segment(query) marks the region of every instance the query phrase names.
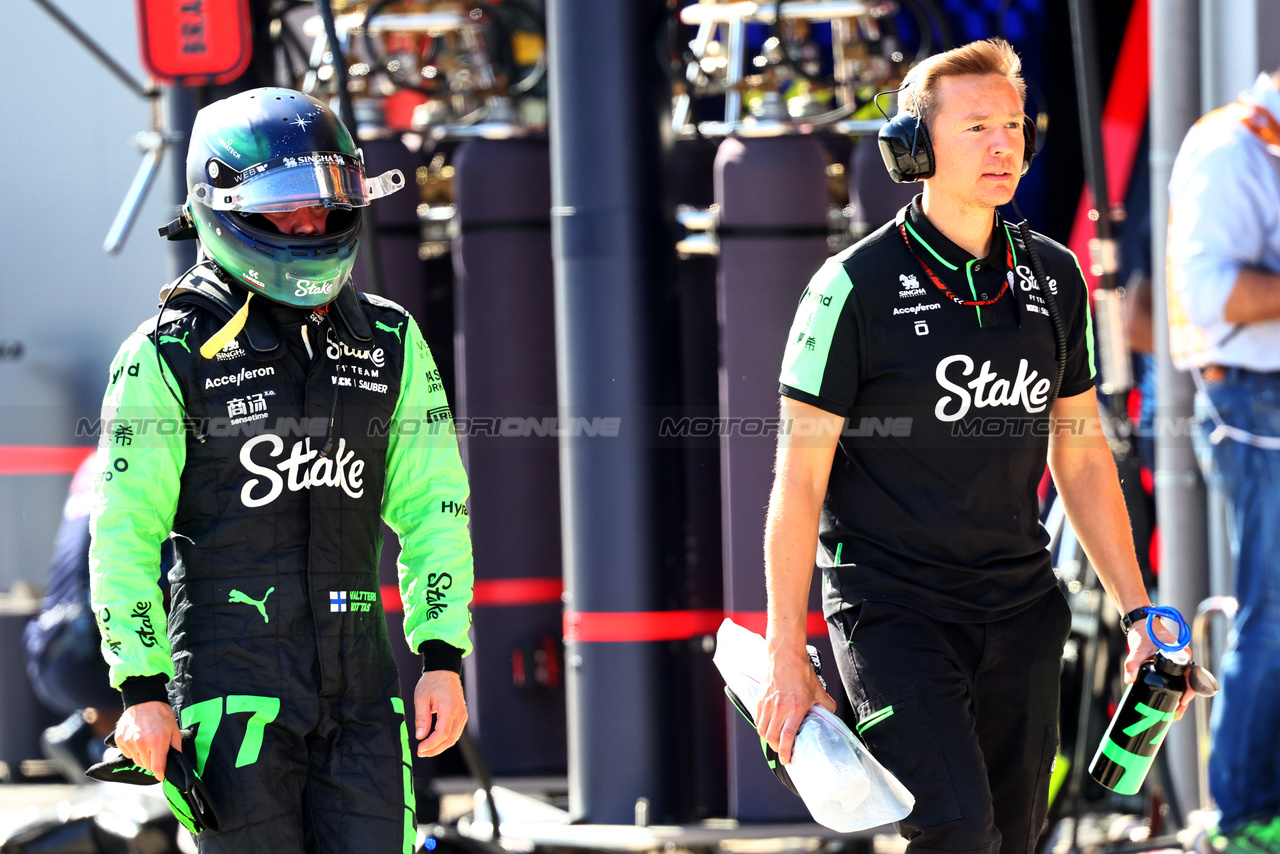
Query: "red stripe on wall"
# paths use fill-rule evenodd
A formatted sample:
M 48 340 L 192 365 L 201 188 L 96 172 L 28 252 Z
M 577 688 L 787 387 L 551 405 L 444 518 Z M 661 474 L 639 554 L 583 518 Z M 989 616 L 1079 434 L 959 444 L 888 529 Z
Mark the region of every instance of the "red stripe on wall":
M 765 635 L 767 627 L 767 616 L 765 612 L 730 612 L 725 615 L 741 626 L 761 635 Z M 827 637 L 827 623 L 821 611 L 811 611 L 807 613 L 806 632 L 807 637 Z
M 724 617 L 721 610 L 682 610 L 677 611 L 627 612 L 566 612 L 563 619 L 564 637 L 567 642 L 624 642 L 681 640 L 704 634 L 714 634 Z
M 380 594 L 383 606 L 384 612 L 389 613 L 403 613 L 403 604 L 399 590 L 396 585 L 380 585 Z
M 716 632 L 726 615 L 745 628 L 763 634 L 766 626 L 765 612 L 734 612 L 727 614 L 719 610 L 692 610 L 688 611 L 625 612 L 566 612 L 564 616 L 564 635 L 566 641 L 599 642 L 630 642 L 682 640 Z M 806 630 L 809 637 L 826 636 L 826 624 L 821 612 L 808 613 Z
M 477 580 L 474 584 L 473 605 L 484 607 L 557 603 L 562 602 L 563 582 L 558 578 L 515 578 L 506 579 Z
M 565 612 L 562 618 L 565 641 L 600 642 L 635 642 L 681 640 L 715 633 L 726 616 L 743 627 L 761 634 L 765 633 L 767 621 L 765 612 L 725 612 L 715 609 L 639 612 Z M 525 579 L 499 579 L 475 581 L 472 606 L 489 607 L 559 603 L 563 592 L 562 580 L 553 578 L 529 578 Z M 402 613 L 403 604 L 396 585 L 382 585 L 381 596 L 386 613 Z M 827 625 L 820 610 L 807 613 L 806 633 L 810 637 L 826 637 Z
M 0 475 L 37 475 L 74 474 L 78 467 L 95 449 L 91 446 L 32 446 L 0 445 Z

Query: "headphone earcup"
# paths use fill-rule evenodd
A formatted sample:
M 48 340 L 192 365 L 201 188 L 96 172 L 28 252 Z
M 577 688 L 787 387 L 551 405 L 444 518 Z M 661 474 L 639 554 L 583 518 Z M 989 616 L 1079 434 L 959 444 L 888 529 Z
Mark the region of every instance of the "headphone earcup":
M 1026 175 L 1036 152 L 1037 132 L 1037 127 L 1035 121 L 1028 115 L 1024 115 L 1023 125 L 1024 147 L 1024 154 L 1021 175 Z
M 930 134 L 926 123 L 922 121 L 917 122 L 918 132 L 916 162 L 918 166 L 918 176 L 916 180 L 922 180 L 932 177 L 936 171 L 936 167 Z
M 926 179 L 934 174 L 934 157 L 926 125 L 915 116 L 904 112 L 899 112 L 894 118 L 886 122 L 879 132 L 877 138 L 882 158 L 891 178 L 897 183 L 908 183 Z

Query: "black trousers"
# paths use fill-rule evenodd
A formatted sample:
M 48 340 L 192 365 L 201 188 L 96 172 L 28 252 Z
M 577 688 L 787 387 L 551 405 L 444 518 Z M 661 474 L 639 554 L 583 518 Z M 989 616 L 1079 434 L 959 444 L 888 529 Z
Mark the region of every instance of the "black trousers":
M 937 621 L 911 609 L 882 602 L 865 602 L 831 615 L 829 625 L 837 663 L 854 712 L 856 729 L 873 755 L 911 791 L 917 800 L 911 814 L 897 826 L 912 852 L 981 852 L 985 854 L 1030 854 L 1046 818 L 1049 780 L 1058 744 L 1060 655 L 1070 627 L 1070 611 L 1062 594 L 1055 588 L 1018 615 L 993 623 L 953 623 Z

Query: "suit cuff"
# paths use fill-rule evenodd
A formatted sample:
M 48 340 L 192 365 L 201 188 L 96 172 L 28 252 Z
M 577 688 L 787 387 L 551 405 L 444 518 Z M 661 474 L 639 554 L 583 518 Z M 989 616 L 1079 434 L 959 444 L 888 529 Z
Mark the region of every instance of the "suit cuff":
M 460 674 L 461 670 L 462 650 L 440 640 L 427 640 L 420 645 L 419 650 L 423 659 L 423 672 L 445 670 Z
M 138 677 L 132 677 L 125 679 L 121 686 L 121 691 L 124 709 L 140 703 L 154 701 L 169 703 L 167 688 L 168 678 L 162 674 L 152 676 Z

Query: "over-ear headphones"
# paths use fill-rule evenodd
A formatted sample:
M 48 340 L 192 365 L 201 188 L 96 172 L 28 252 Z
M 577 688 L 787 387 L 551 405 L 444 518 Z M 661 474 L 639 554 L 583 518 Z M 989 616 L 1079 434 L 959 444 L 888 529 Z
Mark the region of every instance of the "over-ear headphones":
M 933 176 L 936 168 L 934 154 L 926 123 L 915 115 L 901 111 L 882 126 L 878 134 L 878 143 L 882 158 L 891 177 L 896 183 L 907 183 L 924 180 Z M 1035 154 L 1037 131 L 1035 121 L 1029 116 L 1024 116 L 1023 123 L 1024 152 L 1021 175 L 1025 175 Z

